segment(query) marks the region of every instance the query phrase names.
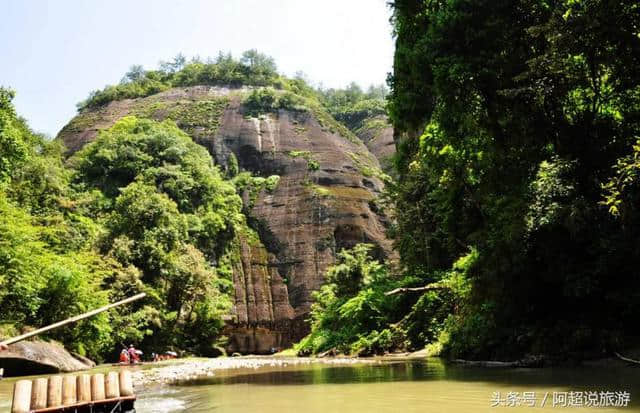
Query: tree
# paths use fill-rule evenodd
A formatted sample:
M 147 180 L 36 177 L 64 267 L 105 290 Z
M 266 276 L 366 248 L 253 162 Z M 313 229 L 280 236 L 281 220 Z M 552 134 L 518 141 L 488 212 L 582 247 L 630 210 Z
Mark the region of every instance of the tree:
M 178 53 L 173 59 L 172 61 L 161 61 L 159 65 L 160 66 L 160 70 L 166 73 L 172 74 L 181 70 L 185 66 L 186 62 L 186 57 L 182 53 Z
M 229 307 L 229 281 L 221 278 L 211 265 L 231 252 L 235 230 L 244 224 L 241 214 L 242 203 L 233 186 L 223 180 L 205 148 L 196 144 L 171 121 L 159 122 L 126 116 L 100 134 L 95 141 L 87 145 L 71 159 L 75 172 L 74 183 L 80 187 L 98 189 L 106 199 L 99 214 L 104 216 L 106 233 L 100 244 L 103 253 L 126 268 L 132 267 L 140 271 L 127 288 L 146 288 L 151 298 L 146 306 L 139 307 L 133 317 L 139 330 L 150 333 L 144 338 L 146 344 L 176 346 L 211 355 L 222 326 L 221 316 Z M 116 276 L 112 281 L 126 286 L 126 280 Z M 144 285 L 136 285 L 139 279 Z
M 631 304 L 640 288 L 640 278 L 621 275 L 632 274 L 640 263 L 640 254 L 631 244 L 638 227 L 637 218 L 624 219 L 625 227 L 615 223 L 602 205 L 602 187 L 611 177 L 611 167 L 628 156 L 638 134 L 640 37 L 635 36 L 640 19 L 635 2 L 570 1 L 547 4 L 528 0 L 424 2 L 416 0 L 398 0 L 393 3 L 396 43 L 389 109 L 398 145 L 396 167 L 399 178 L 392 191 L 397 207 L 396 244 L 409 271 L 427 279 L 437 272 L 446 271 L 472 247 L 479 255 L 470 273 L 471 290 L 448 325 L 451 341 L 447 343 L 454 356 L 493 357 L 529 352 L 610 349 L 623 343 L 635 310 Z M 571 338 L 558 333 L 569 324 L 582 333 Z
M 146 72 L 143 67 L 144 66 L 138 65 L 133 65 L 125 75 L 121 83 L 124 83 L 140 81 L 145 77 L 146 73 Z
M 24 123 L 18 119 L 12 104 L 15 94 L 11 89 L 0 88 L 0 181 L 7 179 L 7 176 L 26 160 L 30 152 L 29 143 L 29 136 L 30 132 Z
M 271 73 L 275 73 L 277 69 L 273 58 L 259 52 L 255 49 L 251 49 L 243 52 L 242 57 L 240 60 L 243 64 L 247 65 L 252 71 L 256 72 Z

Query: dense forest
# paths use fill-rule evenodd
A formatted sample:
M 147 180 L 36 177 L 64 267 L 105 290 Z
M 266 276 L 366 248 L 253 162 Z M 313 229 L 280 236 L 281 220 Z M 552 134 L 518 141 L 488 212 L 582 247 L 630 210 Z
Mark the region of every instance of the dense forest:
M 397 206 L 396 242 L 407 270 L 427 282 L 453 283 L 453 311 L 443 324 L 439 339 L 449 354 L 473 358 L 498 357 L 531 353 L 574 355 L 578 358 L 603 354 L 637 343 L 634 322 L 639 316 L 638 297 L 640 293 L 638 226 L 638 141 L 640 134 L 640 8 L 636 1 L 453 1 L 443 2 L 395 1 L 393 23 L 397 38 L 389 111 L 396 132 L 398 152 L 395 162 L 399 179 L 392 192 Z
M 230 274 L 225 260 L 234 228 L 242 226 L 241 201 L 232 184 L 223 180 L 207 151 L 170 123 L 159 123 L 133 117 L 125 118 L 103 133 L 97 141 L 69 159 L 65 159 L 60 143 L 47 141 L 31 132 L 12 110 L 10 92 L 3 90 L 2 129 L 4 162 L 0 226 L 2 280 L 0 301 L 3 311 L 3 335 L 11 335 L 24 326 L 42 326 L 142 291 L 147 292 L 148 298 L 142 306 L 119 309 L 115 314 L 98 316 L 77 325 L 52 332 L 51 338 L 59 340 L 73 350 L 100 359 L 123 341 L 148 339 L 169 345 L 173 343 L 205 354 L 210 353 L 222 325 L 221 316 L 229 308 Z M 210 263 L 213 258 L 219 262 L 214 268 Z
M 351 136 L 367 128 L 393 125 L 396 148 L 380 205 L 391 218 L 388 231 L 400 259 L 382 262 L 367 242 L 336 253 L 336 262 L 327 270 L 325 283 L 314 295 L 309 335 L 293 347 L 299 355 L 340 353 L 362 355 L 427 348 L 431 354 L 470 359 L 514 359 L 537 354 L 556 360 L 594 358 L 640 344 L 634 323 L 640 316 L 640 211 L 640 5 L 634 1 L 577 0 L 549 1 L 394 0 L 390 3 L 396 50 L 388 87 L 329 89 L 312 88 L 302 74 L 291 78 L 278 74 L 274 60 L 251 49 L 238 60 L 226 54 L 205 61 L 178 56 L 155 71 L 133 66 L 120 83 L 94 92 L 77 106 L 80 113 L 101 107 L 112 101 L 149 96 L 176 87 L 200 85 L 253 87 L 244 102 L 250 116 L 281 109 L 311 110 Z M 220 168 L 207 151 L 169 119 L 161 122 L 134 116 L 124 117 L 71 157 L 60 144 L 33 133 L 12 107 L 13 91 L 0 88 L 0 335 L 9 336 L 24 328 L 41 326 L 140 291 L 149 294 L 143 302 L 54 332 L 49 337 L 78 352 L 101 360 L 126 340 L 185 349 L 205 356 L 221 352 L 223 318 L 232 304 L 232 263 L 238 247 L 237 235 L 255 236 L 243 210 L 242 191 L 252 185 L 268 189 L 277 184 L 277 177 L 255 177 L 233 165 Z

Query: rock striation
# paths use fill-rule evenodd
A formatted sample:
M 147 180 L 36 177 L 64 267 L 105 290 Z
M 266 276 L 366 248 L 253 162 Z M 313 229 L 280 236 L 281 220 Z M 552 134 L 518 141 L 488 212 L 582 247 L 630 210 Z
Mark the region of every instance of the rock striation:
M 149 97 L 115 101 L 99 109 L 81 113 L 62 129 L 58 136 L 72 153 L 94 139 L 99 130 L 109 127 L 120 118 L 130 114 L 157 119 L 171 118 L 197 142 L 205 146 L 224 170 L 237 163 L 240 169 L 259 177 L 280 176 L 275 188 L 244 196 L 248 224 L 257 231 L 258 239 L 240 236 L 236 239 L 238 258 L 234 264 L 235 306 L 228 322 L 227 332 L 230 337 L 228 351 L 246 353 L 267 353 L 287 346 L 303 337 L 309 331 L 305 321 L 312 302 L 312 293 L 322 285 L 326 268 L 333 263 L 337 252 L 361 242 L 372 243 L 379 258 L 395 258 L 391 243 L 385 236 L 386 217 L 377 206 L 377 199 L 383 189 L 378 156 L 387 156 L 393 150 L 384 135 L 370 134 L 368 147 L 318 106 L 298 107 L 257 113 L 249 110 L 243 102 L 251 89 L 201 86 L 172 89 Z

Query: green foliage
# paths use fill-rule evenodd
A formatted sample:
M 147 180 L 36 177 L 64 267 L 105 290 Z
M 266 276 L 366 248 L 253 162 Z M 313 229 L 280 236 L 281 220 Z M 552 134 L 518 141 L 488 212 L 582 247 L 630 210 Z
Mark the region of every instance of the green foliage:
M 279 109 L 286 109 L 290 110 L 303 111 L 307 110 L 304 104 L 304 99 L 290 92 L 286 92 L 277 91 L 272 88 L 259 88 L 254 90 L 248 95 L 244 101 L 244 105 L 249 116 L 257 117 L 262 114 L 276 111 Z
M 240 60 L 236 60 L 229 54 L 220 53 L 215 59 L 209 59 L 205 62 L 198 59 L 194 59 L 187 63 L 183 55 L 177 55 L 172 62 L 162 62 L 159 70 L 146 71 L 140 66 L 134 66 L 119 85 L 108 85 L 101 91 L 96 90 L 84 101 L 78 104 L 79 111 L 99 107 L 115 100 L 149 96 L 174 87 L 200 85 L 220 85 L 239 86 L 243 85 L 262 86 L 283 86 L 286 81 L 280 78 L 273 59 L 254 50 L 245 51 Z
M 232 178 L 236 176 L 239 172 L 239 166 L 237 158 L 233 153 L 230 153 L 227 161 L 226 174 L 228 178 Z
M 611 214 L 615 216 L 632 216 L 636 211 L 636 207 L 640 190 L 640 139 L 633 146 L 633 153 L 617 160 L 614 166 L 614 176 L 602 186 L 605 191 L 604 200 L 601 202 L 608 207 Z
M 105 217 L 105 227 L 108 231 L 102 242 L 102 251 L 123 265 L 140 269 L 140 279 L 152 292 L 153 301 L 138 311 L 154 314 L 146 323 L 140 318 L 137 328 L 153 334 L 146 340 L 151 344 L 176 346 L 207 354 L 212 353 L 222 327 L 221 316 L 229 307 L 229 280 L 220 278 L 208 262 L 217 260 L 229 250 L 236 226 L 243 225 L 240 198 L 236 195 L 234 186 L 223 180 L 206 149 L 196 144 L 170 120 L 161 123 L 126 116 L 76 154 L 71 161 L 76 170 L 75 181 L 82 188 L 98 188 L 109 201 L 100 215 Z
M 344 89 L 336 89 L 318 90 L 320 99 L 331 115 L 344 124 L 352 131 L 359 129 L 367 119 L 386 114 L 385 104 L 384 100 L 388 92 L 387 88 L 383 85 L 375 86 L 370 86 L 367 92 L 363 92 L 361 88 L 355 83 L 352 83 Z
M 167 119 L 174 120 L 181 129 L 192 136 L 197 136 L 203 134 L 208 137 L 214 136 L 219 126 L 222 115 L 229 102 L 229 98 L 223 97 L 218 99 L 203 100 L 192 102 L 181 102 L 168 110 Z
M 15 111 L 11 102 L 14 96 L 14 92 L 4 88 L 0 88 L 0 182 L 6 179 L 9 174 L 17 167 L 24 163 L 29 155 L 31 134 L 23 121 L 17 118 Z
M 73 222 L 58 215 L 55 224 L 51 216 L 44 223 L 44 216 L 33 216 L 7 199 L 6 194 L 0 191 L 0 275 L 0 306 L 2 310 L 2 323 L 9 323 L 17 327 L 26 326 L 43 326 L 106 304 L 108 293 L 100 287 L 106 270 L 110 267 L 95 252 L 87 248 L 81 233 L 72 233 Z M 97 357 L 111 345 L 111 327 L 107 315 L 103 315 L 48 333 L 48 337 L 58 340 L 79 353 Z
M 392 3 L 396 46 L 394 71 L 390 78 L 389 114 L 399 143 L 395 163 L 398 179 L 390 188 L 397 212 L 392 232 L 406 270 L 422 279 L 437 278 L 437 274 L 455 274 L 454 263 L 473 246 L 478 256 L 464 278 L 467 293 L 449 298 L 456 304 L 439 334 L 444 352 L 456 357 L 506 358 L 533 352 L 555 354 L 600 352 L 633 342 L 632 321 L 640 315 L 634 303 L 638 298 L 640 279 L 633 277 L 640 262 L 634 239 L 638 229 L 635 142 L 640 131 L 637 113 L 640 108 L 639 37 L 635 35 L 640 19 L 635 2 L 576 1 L 555 3 L 457 0 L 445 2 L 397 0 Z M 562 332 L 568 326 L 581 332 L 577 340 Z M 622 219 L 614 220 L 610 213 L 621 213 Z M 424 336 L 430 341 L 436 330 Z
M 5 130 L 11 129 L 24 145 L 23 155 L 12 160 L 12 169 L 3 176 L 7 183 L 0 189 L 0 302 L 3 331 L 14 333 L 24 327 L 40 327 L 143 291 L 148 294 L 145 300 L 51 332 L 46 337 L 58 340 L 74 351 L 101 360 L 123 342 L 134 341 L 154 349 L 173 348 L 204 354 L 215 354 L 221 339 L 222 315 L 228 313 L 232 288 L 229 266 L 221 265 L 219 271 L 210 263 L 227 262 L 232 252 L 236 229 L 246 227 L 241 211 L 242 203 L 232 183 L 223 180 L 206 149 L 196 144 L 170 120 L 161 123 L 130 117 L 123 118 L 65 163 L 59 143 L 46 141 L 32 133 L 16 118 L 9 100 L 2 112 Z M 140 69 L 126 74 L 130 82 L 140 78 Z M 265 179 L 264 187 L 274 189 L 278 179 Z
M 343 250 L 338 253 L 337 263 L 328 269 L 325 283 L 314 295 L 314 303 L 311 310 L 311 333 L 295 346 L 299 354 L 319 353 L 330 350 L 342 353 L 364 355 L 379 354 L 405 346 L 403 331 L 391 325 L 399 320 L 400 298 L 393 296 L 385 296 L 385 292 L 401 284 L 399 280 L 394 280 L 383 265 L 369 256 L 373 246 L 366 244 L 358 244 L 351 250 Z
M 314 171 L 318 170 L 320 166 L 318 161 L 313 158 L 313 154 L 309 151 L 292 150 L 294 151 L 288 151 L 288 155 L 293 158 L 301 157 L 307 161 L 307 169 L 310 171 Z
M 265 190 L 269 193 L 272 193 L 276 188 L 279 182 L 280 178 L 278 175 L 272 175 L 266 178 L 253 176 L 248 172 L 241 172 L 233 178 L 233 182 L 239 195 L 244 197 L 246 194 L 247 202 L 245 202 L 245 206 L 248 210 L 252 209 L 261 191 Z

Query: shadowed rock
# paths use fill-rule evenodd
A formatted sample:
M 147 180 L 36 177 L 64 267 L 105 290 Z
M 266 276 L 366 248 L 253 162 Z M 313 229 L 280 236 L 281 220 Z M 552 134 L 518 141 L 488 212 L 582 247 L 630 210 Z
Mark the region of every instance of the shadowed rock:
M 72 372 L 89 369 L 95 366 L 94 362 L 84 357 L 73 355 L 66 350 L 59 344 L 40 341 L 24 341 L 10 345 L 8 350 L 0 352 L 0 368 L 4 368 L 4 375 L 8 377 L 13 376 L 18 376 L 42 374 L 50 374 L 62 372 Z

